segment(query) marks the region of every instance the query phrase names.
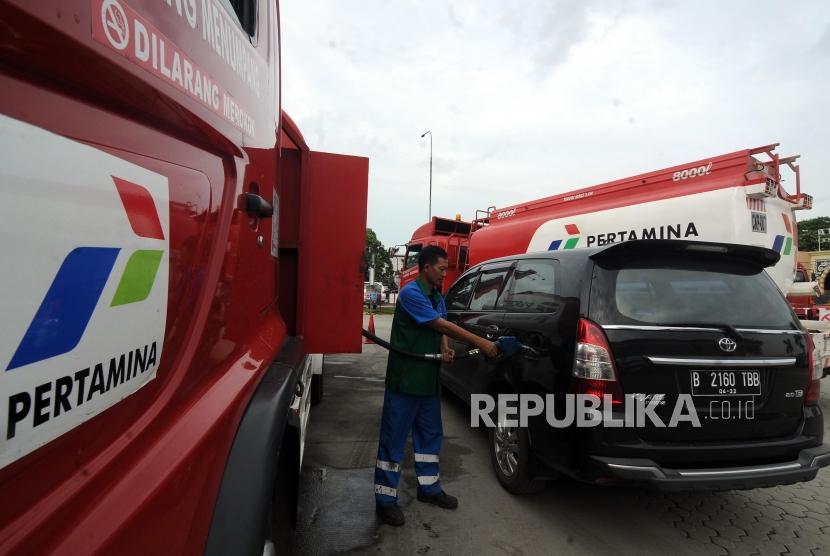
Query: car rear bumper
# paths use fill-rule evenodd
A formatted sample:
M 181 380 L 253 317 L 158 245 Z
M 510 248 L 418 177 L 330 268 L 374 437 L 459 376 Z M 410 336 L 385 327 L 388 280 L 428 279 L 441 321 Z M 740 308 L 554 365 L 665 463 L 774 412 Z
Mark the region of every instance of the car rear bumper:
M 720 468 L 675 469 L 663 467 L 648 459 L 614 458 L 598 456 L 590 457 L 594 464 L 602 469 L 602 474 L 621 481 L 632 481 L 647 482 L 664 491 L 717 490 L 749 489 L 804 482 L 814 479 L 819 469 L 830 464 L 830 445 L 823 444 L 817 447 L 800 450 L 797 459 L 792 461 L 751 466 Z

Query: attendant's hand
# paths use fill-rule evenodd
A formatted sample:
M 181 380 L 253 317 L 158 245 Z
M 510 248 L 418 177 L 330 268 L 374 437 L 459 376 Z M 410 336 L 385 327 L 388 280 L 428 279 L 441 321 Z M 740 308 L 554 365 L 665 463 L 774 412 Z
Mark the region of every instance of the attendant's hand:
M 497 358 L 499 354 L 499 351 L 495 343 L 485 339 L 482 339 L 479 348 L 484 354 L 486 356 L 490 358 Z

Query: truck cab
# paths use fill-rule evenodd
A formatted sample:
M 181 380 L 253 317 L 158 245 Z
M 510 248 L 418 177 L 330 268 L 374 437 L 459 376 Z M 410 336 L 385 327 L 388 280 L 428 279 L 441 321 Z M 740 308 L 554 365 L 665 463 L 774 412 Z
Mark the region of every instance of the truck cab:
M 434 217 L 427 223 L 418 228 L 413 234 L 411 240 L 407 243 L 402 268 L 400 272 L 400 288 L 416 278 L 418 274 L 418 258 L 421 251 L 426 245 L 435 245 L 445 250 L 448 254 L 448 267 L 443 288 L 445 293 L 453 282 L 467 268 L 468 248 L 469 238 L 473 229 L 473 223 L 462 221 L 459 214 L 455 220 L 438 217 Z

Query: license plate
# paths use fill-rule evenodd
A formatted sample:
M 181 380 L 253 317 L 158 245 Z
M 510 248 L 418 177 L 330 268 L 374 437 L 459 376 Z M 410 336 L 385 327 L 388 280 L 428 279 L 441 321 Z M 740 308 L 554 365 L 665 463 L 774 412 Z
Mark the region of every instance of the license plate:
M 690 373 L 692 395 L 704 397 L 741 396 L 756 396 L 761 395 L 761 372 L 756 370 L 695 370 Z

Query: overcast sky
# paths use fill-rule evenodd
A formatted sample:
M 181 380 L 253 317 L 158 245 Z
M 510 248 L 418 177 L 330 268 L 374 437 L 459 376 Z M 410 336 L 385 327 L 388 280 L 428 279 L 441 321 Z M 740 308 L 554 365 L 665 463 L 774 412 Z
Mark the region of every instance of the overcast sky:
M 370 159 L 368 223 L 386 246 L 405 243 L 428 216 L 429 140 L 418 137 L 427 130 L 434 132 L 433 215 L 473 217 L 475 209 L 513 204 L 732 151 L 778 142 L 780 155 L 801 154 L 802 188 L 815 197 L 814 210 L 799 213 L 800 220 L 830 214 L 830 188 L 825 173 L 830 167 L 830 7 L 826 2 L 799 2 L 515 1 L 369 1 L 281 0 L 283 107 L 294 117 L 312 149 L 366 156 Z M 784 184 L 794 190 L 793 179 Z

